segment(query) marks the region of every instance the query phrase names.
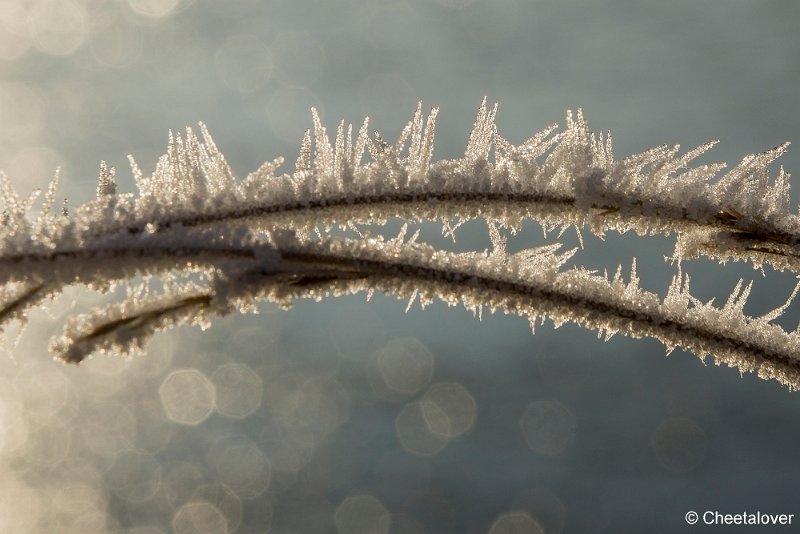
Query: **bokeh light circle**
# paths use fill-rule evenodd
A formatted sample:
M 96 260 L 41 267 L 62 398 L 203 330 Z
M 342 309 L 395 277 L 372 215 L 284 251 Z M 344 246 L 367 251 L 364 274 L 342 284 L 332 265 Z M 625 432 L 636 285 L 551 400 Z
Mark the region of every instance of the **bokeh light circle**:
M 337 508 L 334 514 L 334 523 L 338 534 L 388 534 L 391 523 L 391 516 L 382 502 L 372 495 L 355 495 L 345 498 Z
M 493 523 L 488 534 L 545 534 L 545 531 L 539 523 L 529 513 L 518 511 L 512 511 L 500 515 Z
M 127 0 L 130 7 L 136 14 L 153 19 L 160 19 L 169 15 L 174 11 L 181 0 Z
M 233 418 L 242 419 L 250 415 L 260 407 L 262 399 L 263 382 L 260 376 L 247 365 L 236 363 L 228 363 L 217 368 L 210 378 L 215 390 L 216 410 L 223 415 Z
M 546 399 L 533 402 L 529 404 L 521 418 L 520 423 L 525 440 L 532 451 L 543 454 L 552 456 L 560 454 L 570 446 L 574 440 L 576 428 L 576 421 L 575 416 L 571 410 L 558 400 L 552 399 Z
M 664 419 L 653 432 L 651 436 L 651 445 L 656 457 L 661 465 L 667 469 L 678 472 L 686 472 L 696 468 L 702 463 L 706 456 L 707 448 L 707 439 L 705 431 L 693 420 L 689 418 L 679 416 Z
M 203 373 L 196 369 L 180 369 L 171 372 L 164 380 L 159 389 L 159 394 L 161 402 L 167 416 L 171 421 L 186 425 L 197 425 L 204 421 L 211 413 L 215 404 L 215 392 L 213 384 Z

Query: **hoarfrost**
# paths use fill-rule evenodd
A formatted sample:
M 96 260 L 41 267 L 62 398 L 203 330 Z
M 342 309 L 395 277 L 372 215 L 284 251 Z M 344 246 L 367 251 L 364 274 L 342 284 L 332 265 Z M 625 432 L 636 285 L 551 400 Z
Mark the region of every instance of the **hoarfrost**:
M 577 251 L 560 252 L 558 244 L 508 254 L 501 228 L 518 229 L 526 219 L 535 219 L 547 230 L 586 229 L 601 237 L 606 231 L 677 234 L 674 260 L 705 256 L 723 261 L 733 259 L 800 272 L 800 217 L 789 208 L 789 176 L 782 168 L 773 179 L 768 168 L 786 149 L 786 144 L 747 158 L 724 174 L 724 164 L 690 165 L 714 145 L 715 140 L 681 154 L 679 146 L 661 146 L 617 161 L 610 133 L 591 133 L 582 112 L 568 113 L 563 131 L 552 125 L 517 146 L 500 136 L 495 120 L 497 108 L 482 101 L 463 158 L 432 162 L 437 108 L 425 116 L 420 103 L 395 144 L 369 134 L 366 119 L 353 139 L 354 125 L 339 122 L 333 143 L 316 110 L 312 110 L 313 129 L 305 133 L 293 173 L 279 173 L 284 158 L 269 160 L 243 180 L 237 180 L 205 126 L 169 136 L 168 148 L 148 177 L 129 156 L 137 193 L 119 193 L 115 169 L 101 162 L 96 199 L 58 215 L 52 214 L 59 176 L 57 171 L 36 214 L 35 194 L 23 199 L 0 172 L 0 330 L 25 319 L 28 311 L 75 283 L 102 290 L 139 277 L 161 279 L 162 291 L 131 287 L 123 301 L 72 319 L 50 348 L 66 361 L 77 362 L 97 351 L 128 353 L 141 347 L 155 331 L 181 324 L 209 325 L 213 317 L 252 308 L 261 299 L 289 307 L 294 300 L 377 290 L 424 305 L 435 299 L 464 306 L 479 316 L 484 308 L 527 317 L 532 326 L 546 317 L 555 323 L 574 322 L 595 330 L 607 339 L 616 333 L 660 339 L 670 351 L 676 347 L 800 388 L 799 334 L 770 323 L 786 310 L 798 287 L 785 305 L 759 317 L 748 317 L 743 311 L 751 286 L 740 281 L 723 307 L 700 302 L 689 293 L 689 279 L 679 269 L 664 298 L 640 288 L 634 260 L 629 281 L 597 275 L 579 267 L 564 268 Z M 464 221 L 480 218 L 488 222 L 492 252 L 447 253 L 406 237 L 407 227 L 394 240 L 372 236 L 359 225 L 379 224 L 391 217 L 438 221 L 451 238 Z M 356 229 L 362 239 L 333 238 L 329 232 L 334 227 Z

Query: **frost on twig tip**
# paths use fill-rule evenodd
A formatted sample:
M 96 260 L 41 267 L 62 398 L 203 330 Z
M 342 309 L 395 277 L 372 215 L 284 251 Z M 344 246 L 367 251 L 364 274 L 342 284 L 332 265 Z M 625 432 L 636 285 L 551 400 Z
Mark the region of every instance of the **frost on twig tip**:
M 676 235 L 674 261 L 700 257 L 741 260 L 800 273 L 800 217 L 789 205 L 789 176 L 782 168 L 773 178 L 769 167 L 788 145 L 746 157 L 729 171 L 724 164 L 693 165 L 716 141 L 682 153 L 679 147 L 663 146 L 620 159 L 615 158 L 611 134 L 591 133 L 582 112 L 568 113 L 564 129 L 552 125 L 517 146 L 502 136 L 496 123 L 497 107 L 482 101 L 462 158 L 433 161 L 437 107 L 425 117 L 421 103 L 395 143 L 370 135 L 368 119 L 358 128 L 340 121 L 332 139 L 316 110 L 301 143 L 294 171 L 282 174 L 283 157 L 272 159 L 239 181 L 204 125 L 169 136 L 167 151 L 147 177 L 129 156 L 136 193 L 123 193 L 114 167 L 101 163 L 95 200 L 53 215 L 58 176 L 57 172 L 36 215 L 35 194 L 22 198 L 0 172 L 0 331 L 14 321 L 24 321 L 28 311 L 72 284 L 101 289 L 142 276 L 163 280 L 164 291 L 158 295 L 136 290 L 115 305 L 73 319 L 51 347 L 67 361 L 77 362 L 96 351 L 128 352 L 144 344 L 152 332 L 180 324 L 207 324 L 212 317 L 251 307 L 260 299 L 288 306 L 294 299 L 364 291 L 370 296 L 377 289 L 425 305 L 434 298 L 463 305 L 479 316 L 484 308 L 526 316 L 532 325 L 542 318 L 580 323 L 607 338 L 616 333 L 657 338 L 670 349 L 679 345 L 697 354 L 798 388 L 798 333 L 788 333 L 771 323 L 790 305 L 751 319 L 742 312 L 749 286 L 739 286 L 723 308 L 701 303 L 688 293 L 688 277 L 678 274 L 663 299 L 639 289 L 634 265 L 630 282 L 594 275 L 578 267 L 561 270 L 575 252 L 557 253 L 558 245 L 509 254 L 500 228 L 519 229 L 525 220 L 537 220 L 546 231 L 573 228 L 600 236 L 609 231 Z M 373 237 L 362 225 L 377 225 L 391 218 L 441 222 L 444 235 L 455 238 L 456 230 L 465 220 L 482 219 L 488 222 L 493 252 L 453 254 L 401 237 L 389 240 Z M 359 240 L 334 239 L 329 232 L 334 226 L 357 231 Z M 173 281 L 196 275 L 191 283 Z

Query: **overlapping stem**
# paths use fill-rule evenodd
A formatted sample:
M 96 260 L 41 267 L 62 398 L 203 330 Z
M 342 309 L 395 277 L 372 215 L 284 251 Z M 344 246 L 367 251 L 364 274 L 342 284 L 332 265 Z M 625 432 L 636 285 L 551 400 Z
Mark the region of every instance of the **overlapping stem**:
M 167 278 L 201 273 L 203 281 L 173 285 L 158 296 L 134 292 L 118 304 L 70 322 L 63 337 L 52 345 L 67 361 L 77 362 L 98 349 L 124 352 L 141 344 L 153 331 L 176 324 L 202 322 L 264 298 L 286 304 L 295 298 L 377 289 L 411 299 L 435 297 L 479 311 L 486 306 L 529 317 L 547 316 L 557 322 L 572 321 L 603 332 L 658 338 L 670 348 L 677 346 L 797 388 L 798 336 L 769 323 L 787 307 L 757 319 L 742 313 L 745 298 L 737 290 L 722 309 L 700 303 L 688 294 L 688 281 L 677 276 L 664 300 L 640 290 L 634 280 L 627 285 L 576 269 L 560 272 L 554 249 L 508 256 L 495 225 L 518 229 L 526 219 L 536 219 L 546 230 L 571 226 L 601 235 L 608 230 L 678 235 L 674 258 L 681 260 L 700 256 L 740 260 L 800 272 L 800 217 L 789 209 L 788 173 L 770 177 L 769 168 L 786 144 L 747 158 L 723 175 L 724 164 L 688 166 L 715 143 L 709 143 L 679 155 L 679 147 L 660 147 L 616 161 L 609 135 L 590 133 L 581 113 L 567 115 L 566 128 L 558 133 L 553 125 L 516 147 L 499 135 L 495 123 L 497 107 L 489 109 L 483 101 L 462 158 L 432 162 L 436 109 L 425 119 L 420 106 L 394 145 L 369 134 L 366 120 L 353 139 L 353 128 L 340 123 L 333 144 L 315 111 L 313 134 L 306 132 L 294 173 L 275 175 L 283 158 L 268 162 L 239 182 L 203 125 L 200 139 L 189 129 L 184 136 L 170 134 L 169 149 L 148 178 L 130 159 L 138 194 L 119 194 L 115 170 L 102 163 L 96 198 L 68 214 L 52 215 L 58 175 L 54 178 L 37 219 L 28 217 L 35 195 L 23 200 L 0 172 L 0 329 L 72 283 L 101 288 L 140 276 Z M 496 251 L 489 256 L 455 254 L 399 240 L 342 241 L 327 237 L 326 230 L 335 225 L 379 224 L 392 216 L 411 221 L 440 221 L 451 236 L 462 221 L 481 218 L 488 221 Z
M 77 362 L 95 350 L 124 350 L 147 339 L 156 330 L 170 326 L 208 320 L 211 316 L 228 314 L 240 306 L 264 299 L 287 306 L 295 300 L 376 290 L 403 298 L 419 298 L 424 305 L 435 297 L 451 305 L 460 303 L 478 313 L 482 307 L 528 317 L 533 324 L 538 318 L 550 318 L 558 324 L 569 321 L 609 335 L 618 332 L 631 337 L 653 337 L 670 348 L 681 347 L 701 356 L 776 380 L 793 388 L 800 387 L 800 336 L 768 323 L 777 313 L 751 319 L 740 312 L 745 300 L 737 291 L 722 309 L 701 303 L 689 295 L 688 280 L 676 277 L 665 300 L 639 288 L 635 273 L 627 285 L 618 277 L 612 281 L 576 268 L 562 272 L 553 268 L 565 259 L 552 255 L 552 249 L 508 256 L 500 249 L 489 255 L 461 254 L 438 251 L 420 245 L 396 242 L 377 247 L 351 240 L 331 239 L 306 243 L 284 237 L 268 255 L 268 260 L 240 265 L 215 281 L 210 287 L 189 295 L 160 296 L 155 300 L 130 308 L 123 315 L 107 309 L 85 318 L 81 326 L 70 326 L 62 339 L 53 345 L 67 361 Z

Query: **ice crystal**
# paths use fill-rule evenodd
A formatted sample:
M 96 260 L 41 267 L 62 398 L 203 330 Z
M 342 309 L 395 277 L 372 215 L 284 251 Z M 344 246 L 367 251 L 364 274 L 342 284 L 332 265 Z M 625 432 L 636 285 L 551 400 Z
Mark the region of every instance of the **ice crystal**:
M 773 324 L 790 303 L 760 317 L 749 317 L 742 311 L 751 287 L 740 282 L 722 308 L 698 301 L 689 292 L 689 280 L 679 270 L 663 298 L 640 288 L 634 262 L 627 284 L 620 272 L 610 278 L 565 265 L 577 251 L 559 252 L 559 244 L 509 254 L 499 227 L 516 229 L 527 219 L 535 219 L 547 229 L 585 228 L 599 236 L 609 230 L 677 235 L 674 259 L 706 257 L 743 260 L 800 272 L 800 218 L 789 208 L 789 180 L 782 168 L 773 179 L 768 170 L 787 145 L 748 157 L 726 173 L 723 164 L 691 166 L 715 141 L 681 154 L 679 147 L 658 147 L 617 161 L 610 134 L 590 133 L 582 112 L 568 113 L 564 130 L 551 126 L 517 146 L 500 136 L 496 124 L 497 105 L 489 108 L 483 100 L 462 158 L 432 162 L 437 108 L 425 116 L 420 105 L 395 144 L 369 133 L 367 119 L 357 130 L 341 121 L 332 142 L 316 110 L 312 110 L 313 128 L 305 133 L 293 173 L 279 173 L 284 158 L 269 160 L 241 181 L 235 177 L 204 125 L 180 135 L 170 132 L 167 151 L 149 177 L 129 158 L 137 193 L 119 193 L 115 168 L 101 162 L 96 199 L 54 215 L 58 171 L 37 214 L 32 213 L 36 196 L 21 198 L 4 174 L 0 178 L 0 328 L 25 319 L 28 311 L 73 283 L 103 290 L 120 281 L 130 285 L 126 299 L 69 320 L 62 335 L 50 346 L 64 361 L 77 362 L 97 351 L 129 352 L 143 345 L 155 331 L 181 324 L 208 325 L 213 317 L 251 308 L 261 299 L 288 306 L 296 299 L 378 290 L 424 306 L 434 299 L 464 306 L 479 316 L 484 309 L 526 316 L 532 326 L 547 317 L 557 325 L 569 320 L 595 330 L 606 339 L 617 333 L 658 338 L 669 350 L 676 347 L 800 388 L 800 335 Z M 479 218 L 488 222 L 492 252 L 457 253 L 434 249 L 403 233 L 391 240 L 359 232 L 361 239 L 336 238 L 327 233 L 334 226 L 358 229 L 358 224 L 376 224 L 396 215 L 410 221 L 435 220 L 451 238 L 462 221 Z M 162 280 L 159 291 L 146 286 L 150 277 Z

